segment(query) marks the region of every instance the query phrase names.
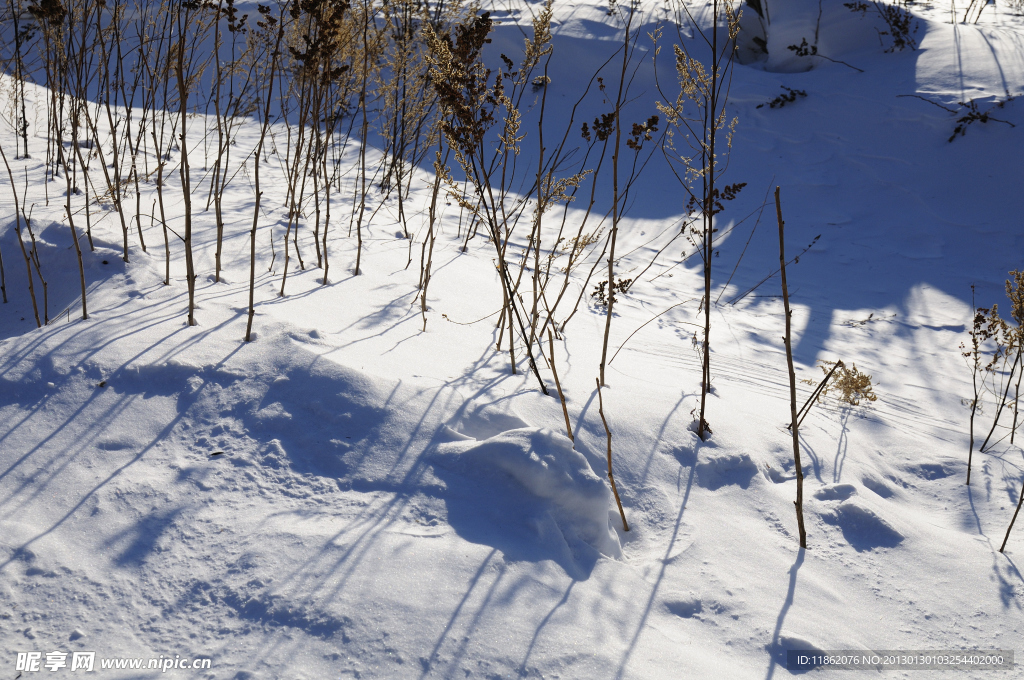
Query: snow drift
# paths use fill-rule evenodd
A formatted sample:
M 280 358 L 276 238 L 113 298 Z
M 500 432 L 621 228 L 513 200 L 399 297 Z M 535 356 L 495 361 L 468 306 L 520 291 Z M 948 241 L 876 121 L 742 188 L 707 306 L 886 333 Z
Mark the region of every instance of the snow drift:
M 564 436 L 544 428 L 520 428 L 507 431 L 482 441 L 462 441 L 439 444 L 432 458 L 437 463 L 439 476 L 450 479 L 448 491 L 449 521 L 455 530 L 467 540 L 490 543 L 497 540 L 504 544 L 512 535 L 519 538 L 519 546 L 505 545 L 503 549 L 514 559 L 518 555 L 526 559 L 547 558 L 555 560 L 569 573 L 579 578 L 587 578 L 599 554 L 611 557 L 621 557 L 621 546 L 610 524 L 610 514 L 615 512 L 609 487 L 590 467 L 586 459 Z M 474 489 L 470 495 L 459 489 Z

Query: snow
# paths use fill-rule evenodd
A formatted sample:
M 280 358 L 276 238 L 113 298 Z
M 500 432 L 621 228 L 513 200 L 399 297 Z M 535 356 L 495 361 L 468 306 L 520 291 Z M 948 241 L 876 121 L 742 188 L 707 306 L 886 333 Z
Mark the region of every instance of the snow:
M 611 492 L 606 484 L 590 467 L 586 457 L 574 449 L 569 438 L 546 429 L 522 428 L 507 431 L 480 442 L 454 442 L 440 445 L 435 455 L 438 462 L 435 472 L 445 478 L 448 493 L 463 487 L 486 489 L 485 493 L 447 502 L 448 521 L 460 536 L 472 542 L 489 543 L 494 535 L 515 534 L 518 528 L 529 527 L 529 543 L 538 543 L 535 559 L 550 558 L 566 567 L 566 572 L 584 581 L 599 554 L 613 558 L 622 557 L 619 539 L 610 529 Z M 479 517 L 493 514 L 495 519 L 480 526 Z M 511 546 L 502 548 L 506 555 L 515 553 Z
M 144 254 L 133 228 L 131 262 L 122 262 L 117 214 L 93 208 L 94 253 L 82 238 L 90 320 L 81 321 L 77 263 L 62 205 L 62 183 L 42 183 L 46 92 L 29 86 L 32 159 L 13 159 L 14 133 L 4 125 L 2 141 L 32 217 L 53 323 L 35 330 L 9 190 L 0 195 L 0 243 L 10 301 L 0 311 L 0 662 L 13 678 L 17 651 L 95 651 L 100 658 L 209 657 L 211 669 L 177 674 L 213 678 L 568 678 L 785 677 L 789 649 L 1014 649 L 1024 632 L 1023 527 L 997 552 L 1024 481 L 1024 450 L 1006 440 L 975 458 L 971 486 L 965 486 L 970 375 L 958 350 L 971 320 L 971 284 L 979 305 L 1004 304 L 1003 281 L 1024 248 L 1020 179 L 1023 100 L 1008 103 L 997 116 L 1015 124 L 977 123 L 949 143 L 957 117 L 909 94 L 951 107 L 975 97 L 984 108 L 1024 83 L 1024 20 L 1001 2 L 985 10 L 979 25 L 950 25 L 948 7 L 917 5 L 919 50 L 888 53 L 877 22 L 832 2 L 823 14 L 821 52 L 862 69 L 794 57 L 735 66 L 728 112 L 740 118 L 726 179 L 749 184 L 723 214 L 713 290 L 711 437 L 702 443 L 690 428 L 700 395 L 700 365 L 691 345 L 702 283 L 699 261 L 679 238 L 615 305 L 603 402 L 612 437 L 614 473 L 631 531 L 624 533 L 607 479 L 606 436 L 594 391 L 605 316 L 589 299 L 594 280 L 554 352 L 576 440 L 570 443 L 546 358 L 537 358 L 551 396 L 542 395 L 519 347 L 517 374 L 495 346 L 502 295 L 490 245 L 481 234 L 462 252 L 458 205 L 444 205 L 424 333 L 416 288 L 432 175 L 421 167 L 412 187 L 413 265 L 393 201 L 375 200 L 359 277 L 354 275 L 355 240 L 343 225 L 352 196 L 333 198 L 330 281 L 312 263 L 311 228 L 299 231 L 306 267 L 290 269 L 286 296 L 280 297 L 281 252 L 271 268 L 270 233 L 279 249 L 286 219 L 284 170 L 276 160 L 263 166 L 265 222 L 257 241 L 255 340 L 245 344 L 252 189 L 242 174 L 228 189 L 223 282 L 213 283 L 215 218 L 196 200 L 197 327 L 186 326 L 187 297 L 181 244 L 172 240 L 171 286 L 163 286 L 163 237 L 148 215 L 155 189 L 143 186 Z M 769 191 L 780 185 L 789 251 L 821 239 L 789 269 L 797 379 L 821 379 L 817 361 L 841 359 L 874 376 L 879 401 L 851 410 L 829 401 L 815 406 L 800 429 L 809 550 L 798 549 L 782 305 L 777 277 L 729 305 L 778 266 L 777 229 Z M 560 133 L 588 78 L 623 34 L 604 4 L 557 3 L 546 124 Z M 637 276 L 679 228 L 683 192 L 657 154 L 631 196 L 618 245 L 622 276 Z M 626 120 L 646 120 L 659 96 L 644 37 Z M 517 5 L 496 29 L 487 55 L 520 54 L 532 6 Z M 757 107 L 781 93 L 781 84 L 809 94 L 782 108 Z M 164 195 L 174 221 L 182 214 L 176 172 Z M 580 122 L 609 110 L 599 93 L 590 93 Z M 669 15 L 653 2 L 641 36 Z M 780 17 L 775 42 L 804 34 Z M 237 147 L 254 147 L 259 128 L 246 124 Z M 100 677 L 157 677 L 158 672 L 97 671 Z M 581 199 L 567 213 L 575 226 L 585 208 Z M 521 165 L 530 166 L 530 117 Z M 202 176 L 201 149 L 196 149 L 194 187 Z M 342 161 L 354 168 L 353 142 Z M 813 387 L 797 383 L 801 402 Z

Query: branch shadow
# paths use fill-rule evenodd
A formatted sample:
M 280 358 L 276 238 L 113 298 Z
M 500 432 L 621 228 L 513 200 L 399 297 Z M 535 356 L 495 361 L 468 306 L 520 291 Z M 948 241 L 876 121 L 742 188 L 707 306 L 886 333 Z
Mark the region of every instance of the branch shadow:
M 672 549 L 679 534 L 683 517 L 693 485 L 695 477 L 696 465 L 691 466 L 684 494 L 675 522 L 672 536 L 668 543 L 664 557 L 660 560 L 661 564 L 658 574 L 652 587 L 639 622 L 633 635 L 621 659 L 615 676 L 615 680 L 622 680 L 625 676 L 626 668 L 640 638 L 647 620 L 651 613 L 656 595 L 663 580 L 669 563 Z
M 772 680 L 777 666 L 785 667 L 787 663 L 787 650 L 781 635 L 782 628 L 786 617 L 794 601 L 798 572 L 804 562 L 806 550 L 801 548 L 798 553 L 797 558 L 789 572 L 789 585 L 785 600 L 777 618 L 772 640 L 767 649 L 770 657 L 769 665 L 766 673 L 765 680 Z

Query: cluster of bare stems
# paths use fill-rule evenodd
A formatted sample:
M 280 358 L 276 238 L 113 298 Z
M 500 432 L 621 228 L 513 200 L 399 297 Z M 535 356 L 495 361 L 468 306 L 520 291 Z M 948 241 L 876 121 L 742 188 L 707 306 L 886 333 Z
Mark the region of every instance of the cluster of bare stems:
M 972 23 L 977 24 L 984 9 L 990 2 L 983 0 L 965 0 L 966 7 L 960 22 L 964 24 Z M 957 11 L 955 0 L 951 1 L 951 11 L 953 16 L 953 20 L 956 21 Z M 1011 0 L 1010 5 L 1015 7 L 1019 10 L 1021 6 L 1020 0 Z
M 436 97 L 425 76 L 426 25 L 441 29 L 466 12 L 459 2 L 424 3 L 413 0 L 279 0 L 258 5 L 253 17 L 242 13 L 234 0 L 9 0 L 2 17 L 7 40 L 0 54 L 11 85 L 6 115 L 18 138 L 14 159 L 43 156 L 47 208 L 54 181 L 62 184 L 63 213 L 75 245 L 82 226 L 91 251 L 94 225 L 112 216 L 120 226 L 122 258 L 128 262 L 135 247 L 147 252 L 145 233 L 158 225 L 162 235 L 166 285 L 171 285 L 171 258 L 180 256 L 185 262 L 189 325 L 195 325 L 196 262 L 193 223 L 212 208 L 216 237 L 213 280 L 222 280 L 226 220 L 224 198 L 230 187 L 252 186 L 254 202 L 250 249 L 250 306 L 246 340 L 251 338 L 258 241 L 270 246 L 272 272 L 280 238 L 283 251 L 280 292 L 283 296 L 292 259 L 304 270 L 307 259 L 299 248 L 299 230 L 310 231 L 323 283 L 328 283 L 330 208 L 349 186 L 353 189 L 350 225 L 357 233 L 356 274 L 360 271 L 366 208 L 374 184 L 388 194 L 397 190 L 403 227 L 408 234 L 402 202 L 409 197 L 414 167 L 428 153 L 437 114 Z M 16 232 L 24 241 L 31 296 L 42 325 L 48 318 L 44 269 L 34 242 L 30 207 L 18 200 Z M 286 177 L 283 205 L 286 220 L 271 220 L 259 172 L 273 158 Z M 345 187 L 340 162 L 350 137 L 359 140 L 358 176 Z M 248 150 L 238 144 L 246 121 L 258 122 L 259 140 Z M 374 132 L 385 140 L 385 152 L 374 169 L 367 150 Z M 80 261 L 83 315 L 86 319 L 85 267 Z M 44 86 L 34 102 L 25 92 L 32 82 Z M 30 148 L 30 139 L 45 139 L 45 148 Z M 17 169 L 8 167 L 12 190 Z
M 252 340 L 258 241 L 270 246 L 272 273 L 280 237 L 283 256 L 279 295 L 284 295 L 291 258 L 306 269 L 298 232 L 310 232 L 323 285 L 328 284 L 332 196 L 350 203 L 348 233 L 357 239 L 353 274 L 362 274 L 363 237 L 376 187 L 378 204 L 394 195 L 411 265 L 415 241 L 421 242 L 418 299 L 425 332 L 434 249 L 440 226 L 439 200 L 457 202 L 463 251 L 483 227 L 502 292 L 496 349 L 507 348 L 513 374 L 521 351 L 544 394 L 548 392 L 538 358 L 551 368 L 570 439 L 574 437 L 556 368 L 555 343 L 578 310 L 593 279 L 597 308 L 606 315 L 597 386 L 608 442 L 608 477 L 619 501 L 612 471 L 611 438 L 601 398 L 614 305 L 650 269 L 661 250 L 639 274 L 626 280 L 617 274 L 617 241 L 631 191 L 654 151 L 661 150 L 679 182 L 688 214 L 679 232 L 703 262 L 703 294 L 668 309 L 699 300 L 700 330 L 693 338 L 701 364 L 701 398 L 694 429 L 702 440 L 711 432 L 705 416 L 711 383 L 712 262 L 721 237 L 715 218 L 746 184 L 724 182 L 736 119 L 726 117 L 739 18 L 728 0 L 711 0 L 710 24 L 701 28 L 684 3 L 675 2 L 675 87 L 656 104 L 667 128 L 655 143 L 660 116 L 627 122 L 623 113 L 639 63 L 636 53 L 644 18 L 637 4 L 610 6 L 621 25 L 623 40 L 591 76 L 561 131 L 545 128 L 551 45 L 551 0 L 535 15 L 518 64 L 504 54 L 495 72 L 482 59 L 494 21 L 461 1 L 281 0 L 258 5 L 255 17 L 240 13 L 235 0 L 7 0 L 1 56 L 10 84 L 5 114 L 16 135 L 14 161 L 42 153 L 46 206 L 52 182 L 63 186 L 63 213 L 78 260 L 83 320 L 88 318 L 80 228 L 94 251 L 93 226 L 112 215 L 120 228 L 122 257 L 128 263 L 134 244 L 145 253 L 144 221 L 162 235 L 166 285 L 171 285 L 172 250 L 179 250 L 185 263 L 189 325 L 195 325 L 194 219 L 212 208 L 216 238 L 213 280 L 221 282 L 225 234 L 225 194 L 244 179 L 252 188 L 253 212 L 249 233 L 249 305 L 245 341 Z M 969 484 L 976 423 L 986 397 L 994 399 L 994 414 L 979 452 L 1016 435 L 1024 342 L 1024 273 L 1014 271 L 1006 284 L 1014 325 L 1000 319 L 997 307 L 976 309 L 969 347 L 961 348 L 971 370 Z M 785 256 L 784 227 L 778 190 L 776 196 L 789 369 L 800 544 L 806 548 L 798 427 L 815 401 L 831 389 L 850 405 L 873 400 L 870 377 L 839 362 L 823 366 L 826 376 L 798 412 L 792 359 L 788 289 Z M 50 322 L 49 294 L 27 200 L 28 167 L 19 198 L 16 171 L 0 145 L 15 204 L 15 225 L 37 326 Z M 432 157 L 433 187 L 421 230 L 410 229 L 409 200 L 416 168 Z M 273 158 L 285 175 L 284 222 L 269 219 L 260 170 Z M 359 145 L 354 177 L 344 177 L 342 158 L 353 138 Z M 255 120 L 260 135 L 250 151 L 239 145 L 245 123 Z M 611 205 L 597 209 L 599 181 L 610 173 Z M 29 120 L 27 85 L 42 84 L 33 122 Z M 523 143 L 532 143 L 536 165 L 518 163 Z M 592 93 L 602 101 L 600 110 L 582 113 Z M 0 292 L 7 303 L 6 277 L 0 253 Z M 368 152 L 376 134 L 382 148 L 375 161 Z M 653 34 L 655 62 L 662 33 L 660 26 Z M 685 24 L 691 25 L 697 40 L 684 40 Z M 1008 429 L 1000 418 L 1013 411 Z
M 687 239 L 696 249 L 703 263 L 704 293 L 699 306 L 704 315 L 702 337 L 694 336 L 702 366 L 700 410 L 696 420 L 698 436 L 703 440 L 710 430 L 706 418 L 707 396 L 711 390 L 710 349 L 711 317 L 712 262 L 717 231 L 715 216 L 724 210 L 724 202 L 734 199 L 746 183 L 724 184 L 723 177 L 728 168 L 728 159 L 737 119 L 728 120 L 726 112 L 735 54 L 735 39 L 739 30 L 739 18 L 728 1 L 711 0 L 712 24 L 706 31 L 701 31 L 697 43 L 710 49 L 710 59 L 690 53 L 681 34 L 674 48 L 678 93 L 670 98 L 658 85 L 664 100 L 657 107 L 666 117 L 669 128 L 663 148 L 669 165 L 688 197 L 687 206 L 691 219 L 682 226 Z M 680 31 L 685 19 L 697 26 L 687 6 L 681 2 L 675 5 L 677 14 L 676 30 Z M 661 49 L 657 44 L 661 32 L 655 34 L 655 54 Z
M 710 433 L 705 414 L 710 381 L 712 259 L 721 237 L 715 218 L 746 184 L 723 182 L 736 121 L 725 116 L 739 21 L 729 1 L 713 0 L 710 25 L 701 28 L 684 4 L 675 4 L 675 84 L 659 89 L 664 102 L 632 121 L 625 112 L 642 59 L 638 46 L 648 19 L 635 2 L 610 7 L 622 35 L 556 131 L 546 119 L 552 49 L 550 0 L 535 13 L 518 62 L 503 54 L 496 70 L 483 62 L 494 24 L 489 14 L 455 0 L 427 3 L 420 0 L 273 0 L 244 15 L 233 0 L 9 0 L 5 25 L 14 35 L 0 51 L 12 87 L 7 113 L 18 138 L 17 158 L 42 153 L 47 206 L 53 181 L 63 186 L 62 215 L 77 250 L 81 231 L 94 251 L 93 228 L 103 220 L 118 224 L 124 262 L 155 228 L 163 239 L 164 283 L 172 286 L 171 259 L 185 262 L 189 325 L 196 324 L 197 234 L 215 234 L 212 280 L 222 282 L 226 240 L 248 245 L 249 301 L 245 341 L 253 339 L 258 252 L 270 251 L 270 273 L 280 273 L 279 295 L 284 296 L 290 267 L 317 266 L 329 284 L 329 229 L 348 215 L 348 237 L 355 237 L 354 275 L 364 271 L 363 234 L 384 200 L 396 200 L 401 238 L 408 239 L 408 267 L 418 241 L 420 266 L 416 297 L 426 331 L 429 289 L 443 202 L 458 204 L 458 238 L 464 251 L 479 234 L 490 248 L 503 300 L 497 320 L 497 350 L 507 351 L 513 374 L 523 359 L 546 395 L 542 362 L 555 374 L 555 340 L 561 340 L 571 319 L 592 301 L 605 320 L 597 390 L 604 386 L 615 303 L 646 275 L 666 245 L 635 275 L 624 278 L 619 232 L 640 175 L 658 151 L 671 162 L 688 215 L 672 239 L 686 239 L 703 262 L 703 295 L 676 304 L 700 303 L 701 397 L 695 432 L 703 439 Z M 43 298 L 40 326 L 49 318 L 45 279 L 23 195 L 16 223 L 33 301 Z M 225 197 L 249 188 L 253 199 L 251 225 L 235 234 Z M 419 166 L 434 166 L 429 203 L 422 212 L 408 205 Z M 285 178 L 271 199 L 265 191 L 268 164 Z M 87 318 L 85 269 L 79 249 L 83 318 Z M 34 81 L 44 95 L 29 107 L 26 85 Z M 555 377 L 569 436 L 573 438 L 564 395 Z M 194 229 L 212 211 L 213 231 Z M 682 25 L 692 24 L 698 40 L 686 40 Z M 7 174 L 13 190 L 18 175 L 8 162 Z M 7 293 L 0 259 L 0 288 Z M 652 35 L 658 52 L 661 28 Z M 612 475 L 609 429 L 608 476 Z
M 1009 443 L 1013 445 L 1018 424 L 1019 389 L 1024 372 L 1024 271 L 1013 270 L 1005 282 L 1005 290 L 1011 306 L 1010 313 L 1012 324 L 1001 318 L 996 303 L 990 308 L 975 307 L 969 345 L 961 344 L 960 349 L 972 374 L 972 396 L 964 401 L 969 409 L 969 452 L 966 484 L 970 484 L 972 460 L 976 441 L 976 424 L 978 417 L 984 415 L 984 407 L 988 402 L 994 410 L 992 421 L 978 450 L 980 454 L 989 451 L 1009 437 Z M 1014 523 L 1024 500 L 1024 486 L 1000 550 L 1004 550 Z M 1011 413 L 1012 417 L 1009 426 L 1000 421 Z M 1004 433 L 993 441 L 998 429 Z
M 832 393 L 840 404 L 850 408 L 868 404 L 877 400 L 873 387 L 871 376 L 858 370 L 855 364 L 848 366 L 841 360 L 818 362 L 826 376 L 816 386 L 801 408 L 797 409 L 797 385 L 792 354 L 792 315 L 786 271 L 787 262 L 785 254 L 785 224 L 782 214 L 780 188 L 776 187 L 775 198 L 779 235 L 779 249 L 781 284 L 785 318 L 785 330 L 784 341 L 787 358 L 790 393 L 790 420 L 786 428 L 791 431 L 797 487 L 795 503 L 800 547 L 806 550 L 807 542 L 803 511 L 803 485 L 804 477 L 800 452 L 799 429 L 813 405 L 822 397 Z M 801 381 L 814 385 L 814 380 L 805 380 Z

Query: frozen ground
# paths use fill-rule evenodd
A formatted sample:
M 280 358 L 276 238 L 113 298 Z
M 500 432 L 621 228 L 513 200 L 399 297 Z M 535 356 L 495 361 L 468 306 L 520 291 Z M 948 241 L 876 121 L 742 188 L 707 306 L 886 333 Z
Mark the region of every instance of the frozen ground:
M 293 269 L 284 299 L 262 235 L 254 342 L 244 343 L 252 193 L 244 180 L 232 185 L 224 283 L 213 284 L 212 213 L 198 214 L 198 327 L 185 326 L 185 274 L 179 251 L 166 288 L 159 230 L 143 222 L 150 252 L 120 261 L 120 228 L 112 211 L 96 224 L 97 250 L 86 254 L 91 319 L 76 319 L 77 271 L 56 185 L 27 187 L 55 323 L 35 330 L 7 190 L 0 236 L 10 301 L 0 313 L 0 664 L 12 679 L 17 651 L 95 651 L 98 657 L 210 657 L 211 670 L 177 675 L 216 678 L 785 678 L 787 649 L 1019 649 L 1024 623 L 1024 526 L 997 552 L 1024 479 L 1022 448 L 1004 442 L 975 458 L 972 485 L 965 486 L 969 374 L 958 351 L 971 317 L 971 283 L 981 304 L 1003 303 L 1002 281 L 1024 253 L 1021 99 L 998 111 L 1005 123 L 975 124 L 950 144 L 956 117 L 908 93 L 952 107 L 972 97 L 987 105 L 1024 84 L 1023 19 L 1001 3 L 976 26 L 951 25 L 945 7 L 917 7 L 920 50 L 885 53 L 874 23 L 827 1 L 822 45 L 862 71 L 823 61 L 807 72 L 766 71 L 763 64 L 737 65 L 729 99 L 739 122 L 728 179 L 749 184 L 723 219 L 754 215 L 721 241 L 716 271 L 709 440 L 701 443 L 689 429 L 699 397 L 699 365 L 690 343 L 701 281 L 695 257 L 680 265 L 681 240 L 667 250 L 616 307 L 610 346 L 628 341 L 609 368 L 603 406 L 613 433 L 615 471 L 631 530 L 624 534 L 605 478 L 605 439 L 594 388 L 604 316 L 585 301 L 555 352 L 577 443 L 567 441 L 558 400 L 541 394 L 524 361 L 510 375 L 507 354 L 494 351 L 501 293 L 483 236 L 460 253 L 457 206 L 447 206 L 424 333 L 416 299 L 417 265 L 406 268 L 409 241 L 397 238 L 393 203 L 378 209 L 366 240 L 362 276 L 352 276 L 355 242 L 339 227 L 332 238 L 332 281 L 322 287 L 318 268 Z M 764 212 L 732 282 L 722 287 L 748 240 L 764 195 L 779 184 L 791 249 L 821 238 L 790 270 L 799 378 L 820 378 L 816 360 L 840 358 L 873 375 L 879 400 L 868 409 L 815 408 L 800 429 L 807 477 L 808 551 L 797 547 L 783 318 L 777 277 L 733 305 L 727 303 L 768 275 L 779 260 L 772 205 Z M 620 34 L 602 7 L 558 2 L 550 101 L 575 102 L 581 65 L 590 68 Z M 684 201 L 661 165 L 646 173 L 621 233 L 622 270 L 640 272 L 676 229 Z M 646 67 L 637 77 L 629 115 L 639 121 L 654 113 L 654 80 Z M 495 32 L 494 51 L 520 49 L 519 10 Z M 11 161 L 15 176 L 40 176 L 44 138 L 35 136 L 35 159 Z M 785 85 L 808 94 L 783 108 L 760 107 Z M 284 221 L 283 193 L 272 176 L 267 219 Z M 96 671 L 106 677 L 157 677 L 156 671 Z M 415 182 L 414 204 L 422 205 L 430 177 Z M 644 31 L 665 14 L 653 4 Z

